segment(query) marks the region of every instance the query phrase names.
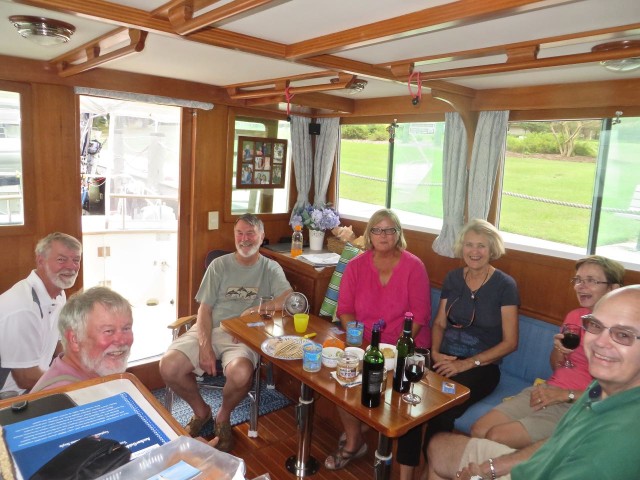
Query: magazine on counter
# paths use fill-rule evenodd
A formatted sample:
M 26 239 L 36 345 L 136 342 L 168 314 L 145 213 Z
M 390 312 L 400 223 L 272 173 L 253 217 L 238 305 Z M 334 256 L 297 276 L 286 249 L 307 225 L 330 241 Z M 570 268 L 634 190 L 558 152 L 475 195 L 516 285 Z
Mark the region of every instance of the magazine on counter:
M 137 457 L 154 448 L 167 443 L 169 439 L 132 398 L 128 393 L 122 393 L 101 400 L 4 426 L 5 440 L 22 477 L 27 480 L 43 465 L 71 444 L 80 439 L 90 435 L 117 440 L 132 452 L 132 459 Z

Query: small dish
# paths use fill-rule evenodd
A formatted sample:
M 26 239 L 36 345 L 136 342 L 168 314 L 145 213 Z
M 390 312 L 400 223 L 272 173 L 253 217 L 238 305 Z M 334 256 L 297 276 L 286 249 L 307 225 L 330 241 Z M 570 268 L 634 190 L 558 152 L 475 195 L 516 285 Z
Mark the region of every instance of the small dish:
M 346 347 L 345 349 L 345 353 L 350 353 L 356 355 L 361 362 L 362 360 L 364 355 L 364 351 L 362 348 L 356 347 Z
M 339 358 L 344 354 L 344 350 L 336 347 L 324 347 L 322 351 L 322 364 L 329 368 L 336 368 Z
M 379 349 L 385 356 L 385 366 L 389 372 L 395 370 L 396 363 L 397 349 L 395 345 L 384 343 L 379 343 Z M 390 352 L 391 350 L 393 355 L 392 357 Z

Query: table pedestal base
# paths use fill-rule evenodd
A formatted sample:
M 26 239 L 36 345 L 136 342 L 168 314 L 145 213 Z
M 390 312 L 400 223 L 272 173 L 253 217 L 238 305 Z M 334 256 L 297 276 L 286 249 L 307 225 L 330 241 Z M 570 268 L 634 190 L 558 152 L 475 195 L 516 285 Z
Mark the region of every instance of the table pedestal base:
M 319 462 L 313 457 L 309 456 L 306 462 L 298 462 L 298 459 L 296 455 L 293 455 L 287 459 L 285 463 L 285 466 L 287 470 L 295 475 L 299 478 L 303 478 L 317 473 L 320 468 Z

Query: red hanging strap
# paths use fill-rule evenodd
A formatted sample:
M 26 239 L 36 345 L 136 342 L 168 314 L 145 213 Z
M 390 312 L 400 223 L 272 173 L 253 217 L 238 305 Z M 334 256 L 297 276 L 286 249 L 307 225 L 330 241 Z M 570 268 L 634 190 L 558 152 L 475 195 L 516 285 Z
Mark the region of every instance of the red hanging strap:
M 286 110 L 288 119 L 290 116 L 290 105 L 291 99 L 296 95 L 291 94 L 290 91 L 290 86 L 286 86 L 284 91 L 287 104 Z
M 408 82 L 408 87 L 409 93 L 413 100 L 414 100 L 414 104 L 418 104 L 421 99 L 422 93 L 422 85 L 420 77 L 420 71 L 413 71 L 409 77 Z M 417 87 L 417 91 L 415 96 L 412 89 L 412 81 L 416 78 Z

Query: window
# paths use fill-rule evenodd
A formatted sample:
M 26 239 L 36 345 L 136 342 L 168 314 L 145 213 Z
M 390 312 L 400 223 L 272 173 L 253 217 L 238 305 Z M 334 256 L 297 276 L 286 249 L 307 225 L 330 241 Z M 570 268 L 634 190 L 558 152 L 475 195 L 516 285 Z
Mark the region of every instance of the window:
M 616 124 L 609 119 L 541 122 L 510 122 L 509 127 L 498 227 L 505 233 L 505 240 L 523 246 L 567 253 L 577 257 L 587 254 L 599 254 L 618 260 L 629 266 L 640 266 L 640 170 L 637 166 L 637 159 L 640 154 L 640 118 L 625 118 Z
M 394 142 L 389 141 L 389 125 L 343 125 L 340 158 L 339 197 L 338 207 L 341 215 L 367 219 L 377 209 L 387 207 L 394 209 L 405 226 L 440 228 L 442 217 L 442 156 L 444 133 L 444 122 L 438 123 L 408 123 L 396 125 Z
M 24 225 L 23 177 L 21 133 L 21 108 L 20 93 L 0 90 L 0 225 Z
M 288 122 L 284 121 L 241 117 L 237 117 L 235 123 L 234 150 L 232 159 L 233 169 L 231 179 L 231 213 L 237 215 L 248 213 L 287 213 L 289 209 L 289 196 L 291 163 L 290 132 L 290 126 Z M 238 136 L 263 137 L 269 137 L 287 140 L 289 144 L 286 161 L 284 188 L 266 189 L 257 188 L 245 189 L 236 189 Z

